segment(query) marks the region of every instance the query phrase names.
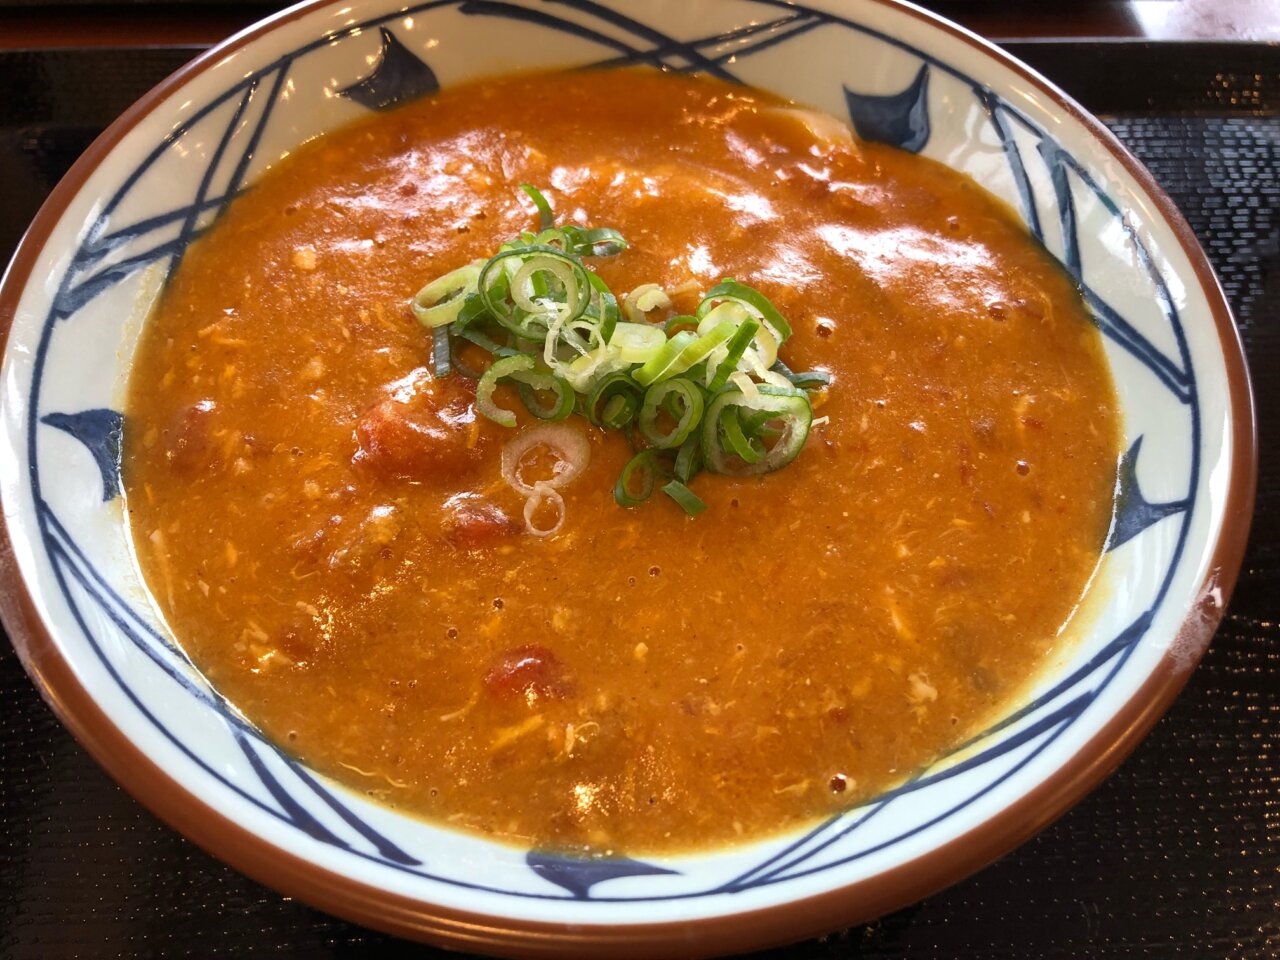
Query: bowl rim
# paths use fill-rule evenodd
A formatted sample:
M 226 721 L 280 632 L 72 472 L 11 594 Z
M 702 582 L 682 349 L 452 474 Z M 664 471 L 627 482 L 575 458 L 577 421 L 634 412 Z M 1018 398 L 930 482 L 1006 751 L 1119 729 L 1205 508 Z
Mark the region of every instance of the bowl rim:
M 220 860 L 267 886 L 338 916 L 390 933 L 452 948 L 519 957 L 593 956 L 605 949 L 616 957 L 649 957 L 659 950 L 687 955 L 715 955 L 791 942 L 877 917 L 947 887 L 1011 851 L 1063 815 L 1128 756 L 1180 692 L 1220 623 L 1242 565 L 1254 508 L 1257 477 L 1257 426 L 1249 373 L 1241 340 L 1223 291 L 1191 227 L 1148 171 L 1101 122 L 1048 80 L 990 42 L 945 19 L 902 0 L 868 1 L 914 18 L 985 54 L 1040 92 L 1090 133 L 1147 195 L 1179 244 L 1209 305 L 1226 371 L 1232 434 L 1232 460 L 1219 531 L 1205 575 L 1172 644 L 1134 694 L 1066 764 L 1008 806 L 959 837 L 877 875 L 807 897 L 741 912 L 692 920 L 642 924 L 574 924 L 524 920 L 442 907 L 342 876 L 281 848 L 224 816 L 182 786 L 116 727 L 80 682 L 43 621 L 18 567 L 7 512 L 0 519 L 0 618 L 26 671 L 61 722 L 109 775 L 164 822 Z M 255 23 L 201 54 L 143 95 L 92 142 L 50 194 L 22 238 L 0 283 L 0 356 L 7 350 L 10 330 L 37 261 L 62 215 L 98 166 L 134 127 L 189 81 L 246 45 L 340 0 L 307 0 Z

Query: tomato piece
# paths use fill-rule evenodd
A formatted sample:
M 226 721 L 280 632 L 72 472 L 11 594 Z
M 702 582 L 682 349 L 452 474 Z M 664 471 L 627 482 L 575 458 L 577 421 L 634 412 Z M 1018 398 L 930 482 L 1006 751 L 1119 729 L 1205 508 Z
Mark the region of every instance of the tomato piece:
M 499 656 L 484 677 L 485 690 L 499 699 L 522 699 L 531 706 L 541 700 L 561 700 L 573 695 L 575 685 L 558 657 L 548 648 L 539 644 L 527 644 L 508 650 Z
M 202 400 L 180 410 L 162 434 L 165 445 L 165 456 L 170 465 L 179 472 L 192 472 L 200 468 L 213 465 L 219 456 L 213 433 L 216 405 L 213 400 Z
M 485 436 L 478 422 L 472 399 L 463 389 L 432 384 L 433 389 L 420 389 L 407 394 L 401 391 L 366 410 L 357 423 L 356 434 L 359 445 L 356 459 L 391 477 L 418 481 L 449 480 L 468 470 L 481 459 L 485 445 Z
M 451 498 L 446 502 L 443 523 L 446 538 L 451 545 L 461 550 L 481 550 L 491 548 L 521 532 L 523 526 L 496 505 L 474 494 L 464 493 Z

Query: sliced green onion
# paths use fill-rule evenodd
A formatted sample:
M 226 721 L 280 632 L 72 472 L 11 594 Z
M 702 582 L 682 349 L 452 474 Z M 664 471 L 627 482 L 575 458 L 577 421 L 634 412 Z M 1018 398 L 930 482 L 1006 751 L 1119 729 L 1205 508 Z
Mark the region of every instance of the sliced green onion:
M 721 411 L 719 419 L 725 443 L 730 450 L 746 463 L 754 465 L 762 461 L 766 454 L 764 447 L 755 437 L 749 437 L 744 433 L 739 414 L 739 406 L 732 404 L 726 404 Z
M 540 229 L 545 231 L 553 227 L 554 221 L 554 214 L 550 205 L 543 194 L 535 187 L 526 183 L 522 183 L 518 186 L 525 192 L 534 203 L 540 218 Z
M 733 301 L 744 305 L 774 333 L 780 343 L 785 341 L 790 337 L 792 332 L 789 324 L 769 300 L 758 291 L 731 278 L 725 278 L 707 293 L 698 308 L 697 314 L 700 319 L 720 301 Z
M 437 278 L 419 290 L 411 302 L 411 307 L 418 321 L 427 328 L 434 328 L 456 321 L 469 295 L 475 292 L 484 261 L 477 260 Z
M 818 370 L 799 372 L 793 371 L 780 360 L 776 360 L 771 369 L 785 377 L 792 385 L 807 390 L 815 389 L 831 385 L 831 376 L 824 371 Z
M 601 379 L 595 386 L 586 401 L 584 409 L 585 414 L 592 424 L 620 430 L 632 421 L 640 409 L 642 398 L 641 388 L 626 373 L 615 372 Z
M 690 331 L 680 331 L 664 343 L 658 353 L 634 373 L 635 380 L 645 387 L 657 380 L 664 373 L 676 374 L 684 371 L 672 369 L 683 350 L 698 341 L 697 333 Z
M 542 245 L 555 247 L 563 252 L 567 250 L 569 241 L 563 229 L 555 227 L 543 229 L 536 235 L 522 235 L 520 245 Z
M 656 485 L 665 479 L 664 491 L 692 517 L 707 509 L 688 484 L 703 469 L 744 478 L 776 470 L 793 460 L 805 442 L 814 415 L 805 391 L 831 383 L 825 371 L 793 372 L 777 357 L 779 344 L 792 334 L 788 322 L 764 295 L 732 278 L 724 278 L 704 296 L 694 316 L 675 316 L 661 326 L 643 321 L 650 308 L 670 308 L 670 298 L 657 284 L 641 284 L 629 294 L 624 307 L 632 322 L 623 322 L 617 298 L 598 274 L 585 267 L 583 257 L 615 255 L 628 247 L 621 233 L 608 227 L 556 226 L 551 202 L 535 186 L 520 184 L 539 214 L 538 231 L 523 231 L 486 260 L 478 260 L 434 280 L 417 292 L 410 305 L 418 322 L 432 331 L 434 374 L 443 378 L 455 370 L 476 380 L 476 410 L 507 428 L 518 424 L 517 413 L 498 406 L 493 399 L 500 381 L 512 381 L 532 417 L 561 421 L 576 411 L 598 426 L 623 431 L 634 451 L 615 484 L 614 497 L 623 506 L 634 506 L 650 498 Z M 485 371 L 471 370 L 458 354 L 460 340 L 477 346 L 494 358 Z M 567 429 L 544 424 L 538 430 Z
M 724 358 L 717 367 L 708 385 L 708 390 L 714 394 L 726 384 L 730 375 L 735 371 L 748 345 L 755 338 L 760 326 L 754 319 L 746 319 L 740 325 L 727 345 L 727 351 Z
M 521 242 L 527 245 L 548 245 L 555 246 L 567 254 L 577 257 L 592 256 L 603 257 L 614 256 L 626 249 L 628 245 L 622 234 L 611 228 L 585 228 L 570 224 L 557 227 L 545 228 L 537 235 L 522 235 Z
M 831 381 L 830 375 L 824 371 L 814 370 L 815 371 L 796 372 L 786 378 L 791 381 L 792 385 L 807 390 L 818 389 L 830 385 Z
M 779 469 L 793 461 L 805 443 L 812 420 L 812 409 L 804 391 L 793 388 L 781 388 L 766 384 L 759 386 L 756 396 L 748 396 L 735 388 L 728 388 L 717 394 L 708 407 L 702 423 L 702 452 L 705 465 L 711 472 L 741 477 L 758 475 Z M 732 447 L 726 451 L 725 420 L 721 418 L 726 407 L 739 408 L 733 421 L 742 429 L 741 414 L 746 413 L 750 424 L 776 423 L 778 428 L 777 439 L 760 460 L 748 463 Z M 766 418 L 758 419 L 758 414 L 766 414 Z
M 741 326 L 751 320 L 755 328 L 754 336 L 746 345 L 736 365 L 736 369 L 757 374 L 771 366 L 777 360 L 778 339 L 765 324 L 739 303 L 727 300 L 707 312 L 699 322 L 698 331 L 704 334 L 725 321 Z M 717 352 L 714 359 L 719 359 L 722 352 Z
M 624 507 L 635 507 L 649 499 L 653 492 L 657 476 L 656 451 L 648 449 L 638 453 L 627 462 L 615 483 L 614 496 L 617 503 Z
M 650 324 L 619 321 L 615 327 L 610 345 L 616 352 L 619 359 L 626 363 L 646 363 L 658 354 L 668 340 L 662 328 Z
M 587 311 L 600 320 L 600 338 L 603 343 L 610 343 L 620 315 L 617 299 L 601 278 L 595 272 L 587 271 L 587 277 L 594 293 Z
M 700 333 L 705 333 L 721 323 L 727 321 L 731 321 L 736 325 L 754 318 L 755 314 L 742 304 L 736 301 L 728 300 L 719 302 L 709 309 L 702 309 L 708 302 L 704 299 L 699 308 L 700 312 L 697 318 L 697 328 Z
M 567 319 L 582 314 L 590 301 L 589 280 L 583 268 L 570 257 L 557 253 L 553 255 L 544 253 L 525 257 L 511 280 L 510 297 L 516 306 L 530 314 L 548 314 L 553 306 L 555 316 Z M 558 298 L 553 291 L 550 280 L 555 280 L 564 299 Z
M 677 315 L 667 320 L 662 328 L 661 328 L 665 335 L 669 337 L 678 330 L 685 328 L 691 328 L 696 330 L 698 323 L 698 318 L 690 315 Z
M 561 228 L 568 240 L 566 251 L 580 256 L 608 257 L 616 255 L 627 249 L 628 244 L 622 234 L 611 228 L 583 228 L 572 225 L 566 225 Z
M 434 373 L 437 378 L 443 378 L 449 376 L 452 371 L 448 326 L 438 326 L 433 331 L 433 351 Z
M 476 389 L 476 408 L 480 413 L 503 426 L 512 427 L 516 425 L 515 413 L 496 405 L 493 400 L 494 391 L 501 380 L 508 379 L 516 381 L 523 401 L 531 414 L 540 419 L 559 420 L 566 418 L 574 411 L 575 393 L 567 382 L 551 373 L 537 370 L 535 358 L 525 352 L 497 359 L 481 376 Z M 543 404 L 538 400 L 537 391 L 551 392 L 554 398 L 551 404 Z
M 628 365 L 617 360 L 609 346 L 604 344 L 598 344 L 595 348 L 567 363 L 559 363 L 555 371 L 567 380 L 579 394 L 588 397 L 596 384 L 609 374 L 620 370 Z
M 505 357 L 517 355 L 521 352 L 509 346 L 499 344 L 481 331 L 468 327 L 459 331 L 456 324 L 452 329 L 458 337 L 476 345 L 497 357 Z
M 687 331 L 680 331 L 672 337 L 658 354 L 633 374 L 636 381 L 645 386 L 686 372 L 707 358 L 710 353 L 733 336 L 736 327 L 730 322 L 725 322 L 703 336 Z
M 563 323 L 582 315 L 589 304 L 592 290 L 586 270 L 577 259 L 547 244 L 503 249 L 488 261 L 481 270 L 477 283 L 479 293 L 490 316 L 502 326 L 519 336 L 542 341 L 553 323 Z M 561 285 L 560 297 L 541 298 L 545 301 L 539 304 L 531 298 L 527 290 L 518 289 L 518 285 L 531 285 L 532 278 L 540 272 L 551 273 Z M 508 263 L 512 265 L 513 272 L 507 276 Z
M 503 426 L 514 427 L 517 421 L 514 413 L 496 405 L 493 400 L 493 394 L 500 380 L 514 373 L 532 371 L 535 365 L 535 359 L 527 354 L 517 354 L 498 359 L 487 369 L 478 382 L 476 392 L 476 408 L 480 413 Z
M 532 371 L 516 373 L 510 376 L 517 381 L 519 394 L 529 412 L 538 419 L 556 421 L 566 419 L 574 412 L 576 401 L 575 391 L 564 379 L 548 372 Z M 548 405 L 539 401 L 538 392 L 552 393 L 553 399 Z
M 638 424 L 641 435 L 656 449 L 673 449 L 684 443 L 701 421 L 704 409 L 704 398 L 698 387 L 688 380 L 681 378 L 673 378 L 653 385 L 646 391 L 639 415 Z M 663 433 L 657 425 L 658 415 L 665 408 L 677 421 L 669 432 Z
M 637 411 L 637 402 L 633 395 L 615 395 L 605 402 L 601 414 L 601 425 L 611 429 L 620 429 L 629 425 L 634 421 Z
M 682 482 L 677 479 L 669 482 L 663 486 L 663 492 L 669 496 L 691 517 L 696 517 L 707 509 L 707 505 Z
M 629 321 L 640 323 L 647 322 L 646 314 L 653 310 L 671 308 L 672 302 L 668 294 L 657 283 L 648 283 L 640 285 L 623 296 L 623 311 Z
M 480 320 L 487 317 L 488 313 L 484 298 L 480 294 L 477 290 L 466 295 L 459 311 L 453 323 L 453 332 L 458 335 L 463 329 Z
M 674 465 L 674 472 L 677 478 L 686 484 L 702 469 L 701 442 L 700 436 L 695 432 L 686 439 L 677 453 Z

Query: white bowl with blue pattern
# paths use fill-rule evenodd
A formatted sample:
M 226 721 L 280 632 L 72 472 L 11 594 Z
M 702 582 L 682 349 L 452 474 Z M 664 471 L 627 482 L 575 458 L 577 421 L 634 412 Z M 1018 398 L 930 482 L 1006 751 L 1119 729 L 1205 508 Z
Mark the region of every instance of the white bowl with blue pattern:
M 8 327 L 0 405 L 5 533 L 3 620 L 30 674 L 65 723 L 115 777 L 168 821 L 218 856 L 285 892 L 370 925 L 463 948 L 526 955 L 716 953 L 796 939 L 896 908 L 976 869 L 1043 827 L 1113 768 L 1169 703 L 1210 640 L 1239 566 L 1252 509 L 1255 441 L 1247 374 L 1228 310 L 1200 249 L 1167 198 L 1104 129 L 1037 76 L 965 32 L 908 6 L 883 2 L 484 0 L 303 3 L 206 54 L 144 98 L 94 144 L 41 210 L 0 287 L 0 321 Z M 239 191 L 304 141 L 362 116 L 464 81 L 516 69 L 638 62 L 745 82 L 849 119 L 862 137 L 889 141 L 959 169 L 1008 202 L 1078 282 L 1106 346 L 1123 411 L 1125 447 L 1116 513 L 1090 627 L 1000 724 L 901 788 L 802 833 L 691 857 L 579 860 L 489 843 L 401 816 L 314 774 L 248 725 L 192 667 L 157 620 L 134 560 L 118 491 L 121 402 L 138 329 L 182 252 Z

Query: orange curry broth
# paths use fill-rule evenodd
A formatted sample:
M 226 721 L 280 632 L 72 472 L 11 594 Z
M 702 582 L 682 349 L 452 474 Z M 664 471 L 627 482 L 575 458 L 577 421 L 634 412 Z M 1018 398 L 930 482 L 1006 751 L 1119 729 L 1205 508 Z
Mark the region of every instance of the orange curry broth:
M 1116 405 L 1099 338 L 1069 280 L 998 200 L 944 166 L 883 146 L 851 142 L 756 91 L 650 71 L 512 77 L 449 91 L 324 137 L 280 163 L 189 250 L 143 336 L 131 382 L 125 463 L 130 518 L 147 581 L 176 636 L 209 679 L 268 735 L 326 774 L 393 807 L 495 838 L 562 849 L 680 851 L 785 831 L 874 795 L 918 770 L 989 722 L 1045 663 L 1095 567 L 1110 519 L 1119 438 Z M 821 423 L 794 464 L 760 479 L 700 476 L 691 484 L 710 509 L 692 520 L 661 492 L 639 509 L 619 508 L 611 492 L 630 447 L 573 417 L 592 442 L 590 467 L 563 492 L 568 517 L 559 535 L 542 540 L 523 532 L 522 501 L 499 476 L 499 453 L 512 432 L 473 414 L 468 380 L 431 381 L 431 341 L 407 306 L 417 288 L 535 224 L 520 181 L 544 186 L 562 221 L 618 227 L 632 244 L 620 257 L 589 261 L 617 293 L 656 281 L 685 313 L 723 275 L 753 284 L 774 301 L 796 330 L 781 355 L 793 369 L 827 369 L 834 384 L 814 401 Z

